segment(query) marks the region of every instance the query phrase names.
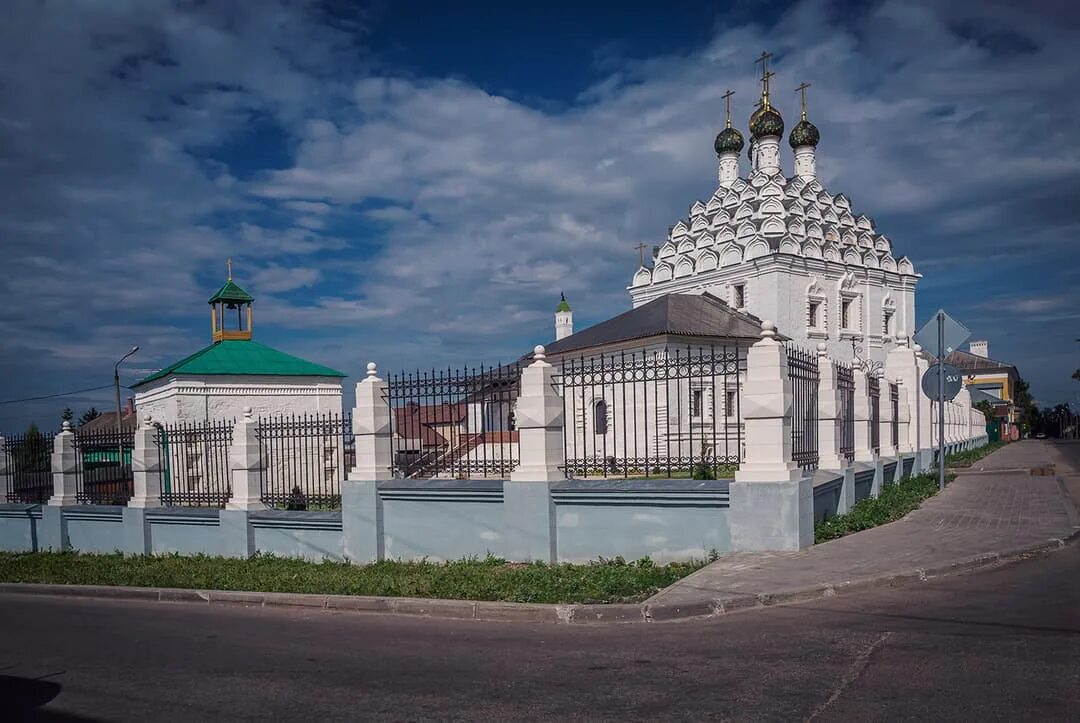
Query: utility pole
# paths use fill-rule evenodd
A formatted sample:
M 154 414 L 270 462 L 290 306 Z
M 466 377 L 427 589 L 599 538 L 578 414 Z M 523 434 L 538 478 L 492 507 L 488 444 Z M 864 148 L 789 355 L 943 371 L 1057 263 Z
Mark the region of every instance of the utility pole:
M 116 428 L 117 432 L 118 458 L 118 464 L 122 471 L 123 463 L 123 449 L 122 416 L 119 377 L 118 370 L 121 363 L 139 350 L 139 348 L 136 344 L 131 350 L 115 363 L 114 368 L 114 383 L 117 415 Z

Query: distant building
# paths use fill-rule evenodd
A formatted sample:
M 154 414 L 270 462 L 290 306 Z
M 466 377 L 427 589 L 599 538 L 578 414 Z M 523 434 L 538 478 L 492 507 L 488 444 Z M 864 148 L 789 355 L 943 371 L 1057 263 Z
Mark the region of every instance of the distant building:
M 1020 413 L 1016 406 L 1015 396 L 1018 382 L 1022 379 L 1015 365 L 990 358 L 988 351 L 988 341 L 982 340 L 969 342 L 969 351 L 955 350 L 946 357 L 946 362 L 958 368 L 964 375 L 965 386 L 971 392 L 973 405 L 981 401 L 989 401 L 998 411 L 998 416 L 1012 426 L 1018 423 Z

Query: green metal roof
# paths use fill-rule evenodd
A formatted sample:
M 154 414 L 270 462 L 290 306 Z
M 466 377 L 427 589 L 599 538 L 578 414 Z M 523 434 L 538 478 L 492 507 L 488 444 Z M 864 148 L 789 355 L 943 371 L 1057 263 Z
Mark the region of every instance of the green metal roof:
M 247 302 L 253 302 L 253 297 L 229 279 L 209 300 L 208 304 L 213 304 L 220 301 Z
M 567 312 L 571 311 L 571 307 L 566 300 L 564 294 L 559 295 L 561 298 L 556 310 L 558 312 Z
M 344 373 L 296 357 L 250 340 L 224 340 L 215 343 L 137 382 L 134 387 L 173 375 L 241 375 L 346 377 Z

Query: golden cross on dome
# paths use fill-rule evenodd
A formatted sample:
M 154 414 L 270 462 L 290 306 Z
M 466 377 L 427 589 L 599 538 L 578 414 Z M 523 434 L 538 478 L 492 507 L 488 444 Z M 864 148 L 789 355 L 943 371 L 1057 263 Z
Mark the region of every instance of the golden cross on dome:
M 734 95 L 734 91 L 728 89 L 722 96 L 726 103 L 726 127 L 731 129 L 731 103 L 730 98 Z
M 635 248 L 639 251 L 639 266 L 644 268 L 644 251 L 648 246 L 642 242 L 638 244 Z
M 805 121 L 807 119 L 806 108 L 806 96 L 805 92 L 807 88 L 811 87 L 810 83 L 803 82 L 802 84 L 795 89 L 795 92 L 801 93 L 801 120 Z
M 764 50 L 755 63 L 762 63 L 762 75 L 761 79 L 762 85 L 762 101 L 761 105 L 766 108 L 770 107 L 769 98 L 769 81 L 775 74 L 768 71 L 768 60 L 774 55 Z
M 231 258 L 227 258 L 227 267 L 228 281 L 232 281 L 232 262 Z

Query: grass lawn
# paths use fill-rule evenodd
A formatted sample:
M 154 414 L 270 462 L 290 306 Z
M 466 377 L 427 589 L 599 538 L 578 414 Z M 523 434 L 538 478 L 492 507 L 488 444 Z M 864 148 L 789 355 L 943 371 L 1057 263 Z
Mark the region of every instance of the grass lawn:
M 443 563 L 386 561 L 363 566 L 334 562 L 315 563 L 263 555 L 247 560 L 202 556 L 137 556 L 66 553 L 0 553 L 0 582 L 81 584 L 300 593 L 388 596 L 542 603 L 613 603 L 641 601 L 703 566 L 707 561 L 654 565 L 648 558 L 628 563 L 619 558 L 578 565 L 511 564 L 497 558 L 469 559 Z
M 905 478 L 897 483 L 884 486 L 878 497 L 860 500 L 846 513 L 837 515 L 815 524 L 815 543 L 821 543 L 899 519 L 919 506 L 924 501 L 938 492 L 938 482 L 937 473 Z M 952 482 L 956 475 L 946 475 L 946 483 Z

